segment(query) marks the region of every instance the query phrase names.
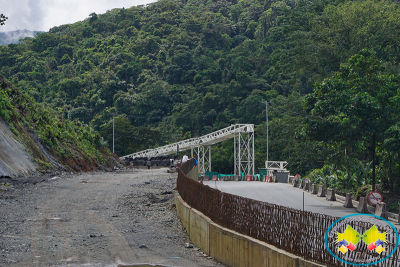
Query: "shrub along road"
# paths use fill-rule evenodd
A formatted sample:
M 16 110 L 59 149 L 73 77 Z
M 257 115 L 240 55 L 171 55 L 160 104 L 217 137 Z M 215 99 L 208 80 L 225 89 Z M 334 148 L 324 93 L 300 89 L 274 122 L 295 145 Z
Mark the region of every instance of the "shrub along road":
M 172 191 L 176 181 L 176 174 L 167 174 L 166 169 L 136 169 L 122 172 L 104 173 L 89 173 L 72 175 L 66 174 L 53 177 L 39 177 L 29 180 L 41 182 L 19 184 L 14 180 L 9 181 L 10 186 L 1 186 L 0 199 L 0 266 L 114 266 L 141 263 L 148 263 L 172 266 L 222 266 L 206 256 L 196 248 L 184 248 L 190 241 L 176 213 Z

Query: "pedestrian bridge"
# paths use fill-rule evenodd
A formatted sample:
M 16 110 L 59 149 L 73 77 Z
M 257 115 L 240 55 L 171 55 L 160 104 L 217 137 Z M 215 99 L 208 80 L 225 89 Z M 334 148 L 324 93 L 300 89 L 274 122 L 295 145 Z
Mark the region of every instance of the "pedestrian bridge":
M 191 156 L 197 153 L 199 166 L 199 173 L 203 174 L 207 171 L 211 171 L 211 146 L 229 139 L 234 138 L 234 174 L 238 175 L 242 174 L 247 175 L 254 175 L 254 124 L 235 124 L 230 126 L 197 138 L 193 138 L 181 141 L 156 148 L 137 152 L 121 157 L 122 160 L 129 158 L 132 159 L 141 157 L 146 157 L 148 158 L 160 156 L 165 156 L 174 154 L 178 151 L 184 151 L 191 150 Z

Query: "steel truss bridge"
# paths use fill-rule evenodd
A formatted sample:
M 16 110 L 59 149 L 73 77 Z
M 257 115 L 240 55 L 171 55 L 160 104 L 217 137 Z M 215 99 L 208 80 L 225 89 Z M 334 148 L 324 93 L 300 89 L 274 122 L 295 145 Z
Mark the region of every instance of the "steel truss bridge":
M 153 149 L 149 149 L 121 157 L 121 159 L 130 158 L 132 159 L 136 158 L 164 156 L 174 154 L 178 151 L 184 151 L 191 150 L 191 157 L 196 153 L 198 157 L 199 173 L 203 174 L 207 171 L 211 171 L 211 146 L 215 144 L 229 139 L 234 138 L 234 175 L 254 175 L 255 171 L 254 160 L 254 124 L 235 124 L 203 136 L 189 139 L 170 144 Z

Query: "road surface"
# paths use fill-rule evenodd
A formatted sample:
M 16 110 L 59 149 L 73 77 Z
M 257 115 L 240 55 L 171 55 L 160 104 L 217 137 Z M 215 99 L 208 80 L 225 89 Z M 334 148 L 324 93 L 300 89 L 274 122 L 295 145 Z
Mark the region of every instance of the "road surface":
M 8 187 L 0 184 L 0 266 L 15 267 L 27 266 L 31 267 L 54 266 L 94 266 L 98 267 L 123 266 L 141 263 L 149 263 L 167 266 L 222 266 L 194 248 L 184 248 L 190 241 L 176 213 L 172 191 L 175 185 L 177 173 L 168 174 L 166 168 L 146 170 L 140 169 L 118 172 L 98 172 L 82 174 L 65 174 L 54 177 L 40 178 L 37 184 L 14 185 L 10 179 Z
M 215 189 L 215 187 L 223 192 L 238 195 L 244 197 L 280 205 L 303 210 L 303 191 L 304 193 L 304 210 L 322 214 L 326 214 L 332 216 L 341 217 L 352 214 L 357 213 L 355 208 L 344 208 L 342 202 L 334 201 L 328 201 L 323 197 L 318 197 L 302 190 L 298 188 L 294 188 L 291 184 L 258 182 L 256 181 L 251 182 L 243 181 L 238 182 L 236 181 L 207 181 L 203 183 Z

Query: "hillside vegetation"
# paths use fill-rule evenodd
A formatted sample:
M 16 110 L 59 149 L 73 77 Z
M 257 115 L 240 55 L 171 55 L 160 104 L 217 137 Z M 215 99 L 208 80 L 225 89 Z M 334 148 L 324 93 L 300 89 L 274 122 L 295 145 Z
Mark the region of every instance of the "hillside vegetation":
M 115 147 L 119 156 L 180 139 L 198 136 L 234 123 L 252 123 L 256 125 L 256 167 L 263 167 L 266 148 L 265 100 L 270 101 L 270 160 L 288 160 L 291 173 L 310 174 L 313 180 L 342 190 L 347 189 L 355 190 L 370 182 L 376 175 L 376 182 L 391 190 L 400 187 L 399 130 L 399 99 L 397 75 L 399 71 L 400 18 L 399 5 L 396 1 L 296 0 L 279 1 L 175 0 L 162 0 L 151 5 L 111 10 L 104 14 L 91 14 L 85 21 L 53 28 L 48 32 L 38 34 L 34 39 L 26 38 L 19 44 L 0 47 L 0 72 L 14 84 L 40 103 L 44 103 L 66 117 L 91 125 L 112 146 L 112 118 L 115 113 L 116 136 Z M 233 170 L 233 141 L 227 141 L 213 148 L 213 166 L 218 166 L 216 171 L 229 172 Z
M 2 132 L 4 132 L 4 136 L 0 136 L 0 141 L 2 144 L 2 149 L 0 152 L 0 172 L 4 164 L 6 168 L 0 173 L 0 176 L 11 176 L 32 175 L 37 172 L 61 170 L 86 171 L 102 169 L 109 169 L 113 167 L 117 164 L 115 160 L 108 149 L 102 141 L 100 135 L 90 127 L 78 121 L 65 120 L 61 118 L 50 108 L 46 108 L 24 93 L 16 89 L 0 76 L 0 116 L 7 124 L 1 123 Z M 18 161 L 21 157 L 25 158 L 20 163 L 11 161 Z M 10 128 L 11 132 L 7 129 Z

